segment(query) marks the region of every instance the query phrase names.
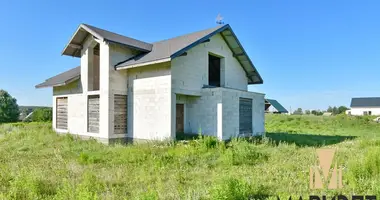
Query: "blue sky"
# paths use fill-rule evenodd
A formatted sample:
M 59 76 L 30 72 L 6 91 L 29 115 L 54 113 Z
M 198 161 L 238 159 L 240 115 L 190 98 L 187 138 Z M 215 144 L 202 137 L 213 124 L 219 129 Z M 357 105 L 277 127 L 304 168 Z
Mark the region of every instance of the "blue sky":
M 286 107 L 309 109 L 325 109 L 330 105 L 349 105 L 351 97 L 370 96 L 380 96 L 380 1 L 332 1 L 328 0 L 312 1 L 295 0 L 285 1 L 232 1 L 151 1 L 105 1 L 101 3 L 94 1 L 14 1 L 0 1 L 0 88 L 7 90 L 18 99 L 19 105 L 52 105 L 52 89 L 34 89 L 35 85 L 54 75 L 79 65 L 80 59 L 61 55 L 62 50 L 80 23 L 86 23 L 141 40 L 152 42 L 215 26 L 215 18 L 220 12 L 225 22 L 230 24 L 263 78 L 265 84 L 249 86 L 249 90 L 266 93 L 267 97 L 276 99 Z

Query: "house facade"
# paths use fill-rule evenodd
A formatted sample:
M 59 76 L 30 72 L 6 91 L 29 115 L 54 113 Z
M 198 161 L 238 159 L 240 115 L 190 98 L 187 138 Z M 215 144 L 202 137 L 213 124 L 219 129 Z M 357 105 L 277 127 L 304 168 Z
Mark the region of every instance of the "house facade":
M 380 115 L 380 97 L 362 97 L 360 98 L 352 98 L 351 103 L 351 109 L 346 111 L 346 114 L 351 115 L 361 116 L 362 115 Z
M 78 57 L 80 61 L 80 66 L 48 79 L 35 87 L 53 87 L 53 127 L 57 132 L 75 134 L 85 137 L 92 137 L 106 143 L 121 139 L 148 140 L 158 140 L 175 139 L 177 133 L 192 133 L 214 136 L 224 140 L 244 135 L 258 135 L 264 133 L 264 94 L 248 91 L 248 84 L 262 84 L 263 80 L 251 61 L 229 25 L 220 26 L 153 43 L 148 43 L 120 35 L 85 24 L 81 24 L 63 51 L 63 55 Z

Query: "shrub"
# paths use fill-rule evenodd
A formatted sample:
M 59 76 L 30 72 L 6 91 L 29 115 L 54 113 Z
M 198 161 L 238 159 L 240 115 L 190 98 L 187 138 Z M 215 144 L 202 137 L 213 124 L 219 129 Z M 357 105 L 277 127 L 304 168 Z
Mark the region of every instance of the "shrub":
M 32 116 L 32 121 L 35 122 L 47 122 L 52 121 L 52 108 L 38 108 L 34 110 Z
M 211 149 L 216 147 L 219 141 L 218 140 L 216 137 L 206 136 L 199 136 L 199 140 L 203 145 L 206 149 Z

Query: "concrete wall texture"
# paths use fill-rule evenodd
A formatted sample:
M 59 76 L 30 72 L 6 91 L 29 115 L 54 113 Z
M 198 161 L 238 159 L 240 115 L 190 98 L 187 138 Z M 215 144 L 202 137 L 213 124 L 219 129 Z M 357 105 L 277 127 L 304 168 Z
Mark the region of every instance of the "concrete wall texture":
M 115 44 L 111 44 L 91 38 L 87 39 L 83 46 L 81 61 L 81 79 L 65 86 L 53 87 L 53 128 L 60 132 L 67 132 L 87 137 L 94 137 L 105 143 L 112 139 L 123 138 L 130 138 L 148 140 L 156 140 L 175 139 L 176 113 L 176 103 L 184 103 L 184 129 L 186 133 L 201 133 L 206 135 L 215 136 L 222 140 L 238 136 L 239 132 L 239 97 L 248 98 L 253 100 L 252 116 L 253 120 L 252 126 L 253 134 L 260 134 L 264 132 L 264 94 L 247 92 L 247 78 L 243 69 L 221 36 L 218 34 L 210 38 L 210 42 L 200 44 L 187 51 L 187 56 L 181 56 L 167 62 L 117 71 L 114 69 L 114 65 L 137 54 L 138 52 Z M 114 95 L 127 95 L 127 132 L 114 134 Z M 100 104 L 99 133 L 87 133 L 87 123 L 88 95 L 100 95 Z M 221 88 L 202 88 L 208 84 L 208 54 L 221 57 Z M 68 130 L 57 130 L 55 125 L 56 97 L 68 96 Z M 98 75 L 92 70 L 99 68 L 99 90 L 93 91 L 89 84 L 97 82 L 92 79 Z M 99 59 L 94 55 L 93 48 L 98 44 L 100 48 Z
M 253 100 L 252 117 L 252 125 L 253 135 L 261 135 L 264 131 L 264 94 L 236 90 L 225 88 L 203 88 L 200 97 L 184 95 L 177 95 L 176 102 L 185 104 L 185 133 L 200 133 L 204 135 L 214 136 L 224 140 L 239 136 L 239 98 L 248 98 Z M 221 118 L 217 118 L 220 113 Z M 221 106 L 221 110 L 217 108 Z
M 127 71 L 128 77 L 128 137 L 138 139 L 148 139 L 163 140 L 171 137 L 172 133 L 171 120 L 172 116 L 171 109 L 171 84 L 170 63 L 159 64 L 131 69 Z
M 246 75 L 243 69 L 237 59 L 233 57 L 233 53 L 219 34 L 218 34 L 210 38 L 210 42 L 203 43 L 196 46 L 188 51 L 186 56 L 177 57 L 171 61 L 172 69 L 172 86 L 174 91 L 179 93 L 192 95 L 195 91 L 199 93 L 203 85 L 208 85 L 208 54 L 216 55 L 222 58 L 222 63 L 221 65 L 222 69 L 221 73 L 224 74 L 224 82 L 221 83 L 223 87 L 231 88 L 246 91 L 248 82 Z

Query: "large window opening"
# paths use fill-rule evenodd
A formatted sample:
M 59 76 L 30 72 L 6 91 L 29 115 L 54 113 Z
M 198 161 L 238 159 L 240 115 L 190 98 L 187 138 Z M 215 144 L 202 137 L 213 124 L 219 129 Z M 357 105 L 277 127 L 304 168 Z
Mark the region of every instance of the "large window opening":
M 220 87 L 221 85 L 221 58 L 211 55 L 207 55 L 209 56 L 208 59 L 209 63 L 207 64 L 209 65 L 208 68 L 209 68 L 208 73 L 209 82 L 208 85 L 211 86 Z

